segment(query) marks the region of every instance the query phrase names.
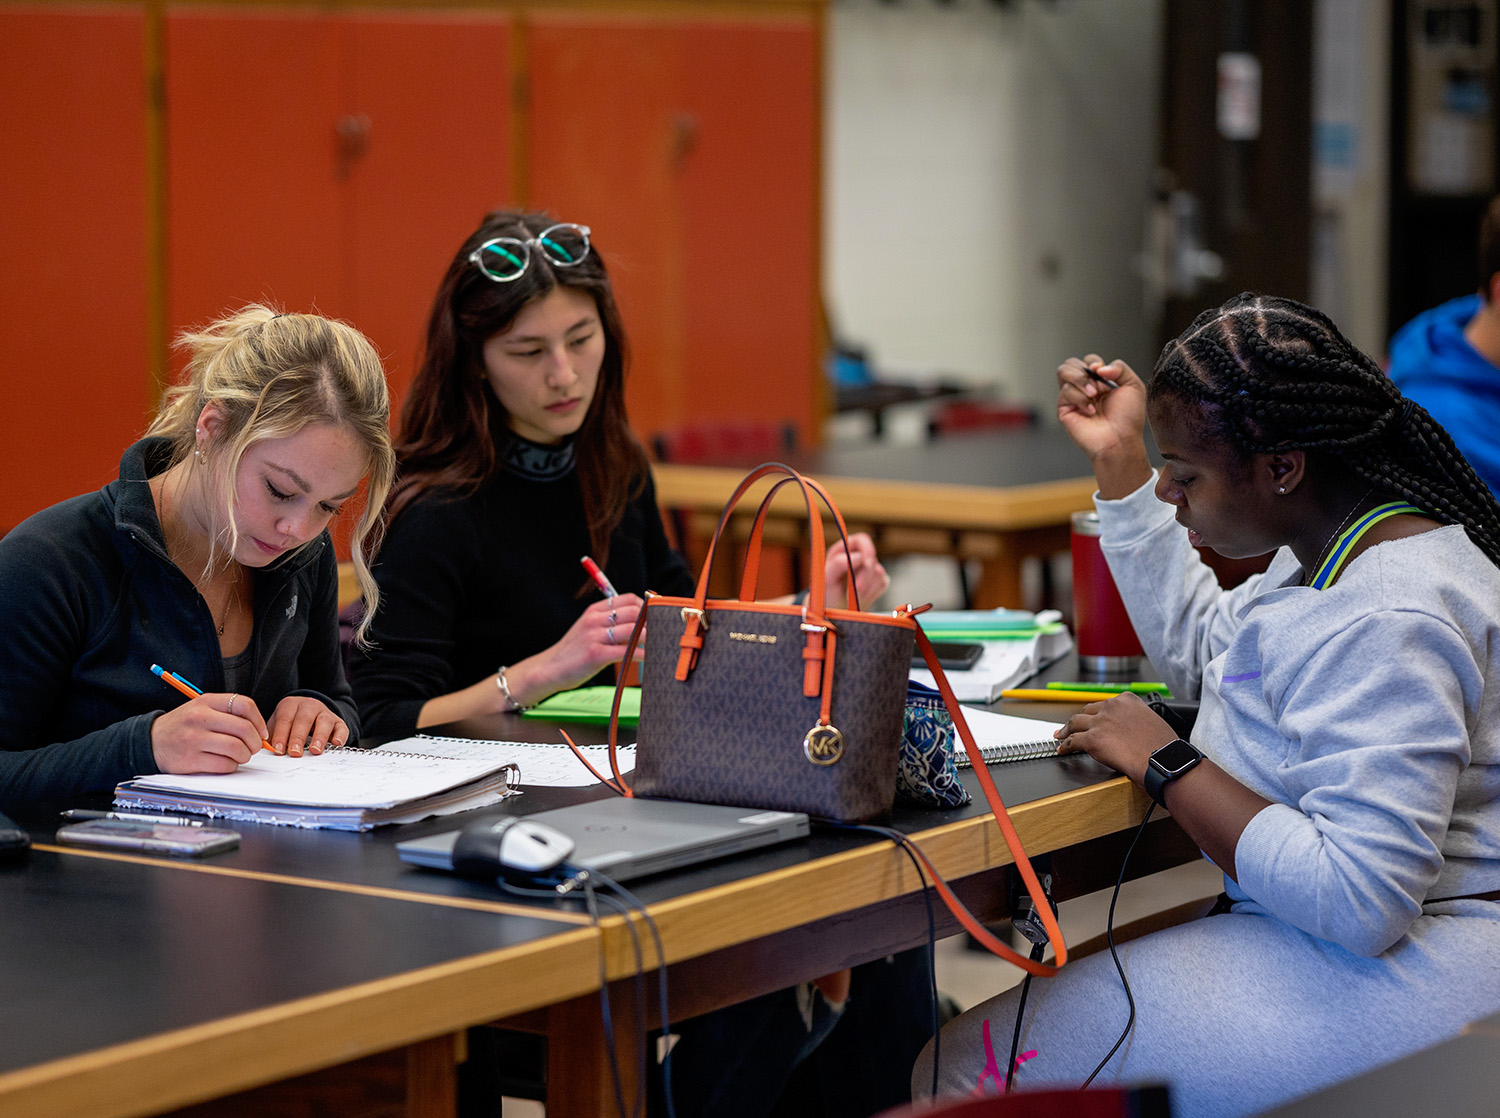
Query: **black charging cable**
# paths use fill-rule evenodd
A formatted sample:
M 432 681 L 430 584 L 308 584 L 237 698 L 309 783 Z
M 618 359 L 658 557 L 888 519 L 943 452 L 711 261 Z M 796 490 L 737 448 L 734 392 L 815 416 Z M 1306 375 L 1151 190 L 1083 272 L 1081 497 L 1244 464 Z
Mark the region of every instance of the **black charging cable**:
M 528 885 L 501 876 L 496 883 L 504 891 L 523 897 L 554 900 L 579 891 L 596 929 L 598 925 L 600 901 L 622 915 L 632 943 L 638 1026 L 641 1039 L 640 1076 L 632 1117 L 641 1115 L 644 1107 L 645 1073 L 647 1042 L 643 947 L 632 914 L 637 912 L 650 934 L 657 956 L 659 1012 L 663 1038 L 670 1033 L 667 961 L 660 931 L 644 902 L 621 884 L 600 871 L 563 864 L 549 875 L 537 877 Z M 614 1044 L 613 1019 L 608 996 L 607 963 L 601 939 L 597 960 L 604 1039 L 619 1116 L 627 1118 L 618 1053 Z M 666 1044 L 661 1060 L 663 1102 L 666 1118 L 676 1118 L 671 1081 L 671 1046 Z M 608 892 L 597 890 L 596 883 Z
M 584 903 L 595 929 L 599 924 L 598 896 L 593 889 L 589 871 L 560 866 L 549 875 L 539 876 L 528 886 L 513 878 L 499 877 L 495 882 L 502 891 L 523 897 L 555 900 L 577 890 L 582 890 Z M 618 1054 L 614 1040 L 613 1017 L 609 1001 L 607 963 L 603 941 L 601 936 L 596 957 L 603 1039 L 619 1118 L 630 1118 L 625 1106 L 623 1082 Z M 636 972 L 639 977 L 643 967 L 638 937 L 632 925 L 631 933 L 636 955 Z
M 868 833 L 887 839 L 896 845 L 911 861 L 921 883 L 928 923 L 927 958 L 929 974 L 931 1025 L 933 1040 L 933 1052 L 931 1093 L 934 1098 L 938 1095 L 940 1052 L 940 1012 L 935 960 L 936 934 L 936 922 L 931 887 L 921 862 L 908 837 L 898 830 L 871 824 L 838 823 L 830 821 L 819 821 L 819 825 L 835 829 Z
M 1106 921 L 1106 939 L 1126 997 L 1129 1009 L 1126 1025 L 1114 1045 L 1081 1085 L 1081 1089 L 1088 1087 L 1118 1051 L 1133 1030 L 1136 1017 L 1136 1007 L 1130 985 L 1117 951 L 1113 926 L 1116 907 L 1130 859 L 1155 810 L 1154 802 L 1148 808 L 1126 852 L 1112 893 Z M 1018 1001 L 1009 1059 L 1005 1076 L 1005 1089 L 1009 1094 L 1017 1069 L 1017 1060 L 1024 1016 L 1032 975 L 1028 972 L 1022 983 Z M 1039 962 L 1045 949 L 1046 940 L 1033 904 L 1024 918 L 1013 923 L 1033 944 L 1029 958 Z
M 635 996 L 636 1035 L 639 1039 L 637 1062 L 637 1082 L 636 1091 L 628 1118 L 641 1118 L 645 1103 L 646 1047 L 646 1027 L 643 947 L 629 909 L 625 904 L 609 894 L 597 890 L 591 874 L 585 873 L 581 877 L 581 885 L 591 914 L 597 927 L 599 906 L 601 902 L 617 913 L 623 916 L 632 947 Z M 613 1053 L 612 1022 L 606 1008 L 604 1022 L 608 1042 Z M 607 976 L 604 972 L 604 954 L 601 940 L 600 961 L 600 977 L 601 989 L 607 986 Z M 626 1118 L 623 1103 L 623 1089 L 616 1074 L 616 1090 L 622 1118 Z
M 1005 1079 L 1005 1093 L 1010 1093 L 1017 1065 L 1017 1060 L 1025 1006 L 1028 997 L 1032 974 L 1027 972 L 1022 982 Z M 1033 943 L 1029 956 L 1032 961 L 1040 961 L 1045 951 L 1046 939 Z
M 1035 962 L 1040 962 L 1049 942 L 1045 927 L 1032 900 L 1025 913 L 1012 920 L 1012 926 L 1033 944 L 1028 958 Z M 1009 1094 L 1016 1071 L 1020 1037 L 1025 1008 L 1033 975 L 1027 971 L 1021 986 L 1009 1057 L 1005 1075 L 1005 1091 Z M 1043 892 L 1055 918 L 1058 912 L 1057 905 L 1051 898 L 1052 878 L 1051 873 L 1042 873 L 1041 880 Z
M 601 898 L 619 906 L 631 931 L 633 942 L 639 943 L 631 912 L 638 912 L 650 935 L 657 955 L 658 987 L 660 1027 L 664 1050 L 661 1058 L 663 1101 L 666 1118 L 675 1118 L 675 1109 L 671 1083 L 671 1045 L 666 1040 L 670 1033 L 670 1011 L 668 993 L 667 961 L 659 928 L 644 903 L 623 885 L 597 870 L 588 870 L 587 874 L 613 892 L 619 899 L 601 893 Z M 644 1065 L 646 1032 L 644 1017 L 645 996 L 643 983 L 644 969 L 640 953 L 637 948 L 638 1004 L 641 1010 L 642 1059 Z M 640 1079 L 644 1090 L 645 1078 L 644 1073 Z
M 1112 894 L 1106 922 L 1106 935 L 1111 955 L 1122 983 L 1129 1008 L 1127 1023 L 1114 1045 L 1081 1086 L 1086 1089 L 1109 1062 L 1132 1032 L 1136 1016 L 1136 1007 L 1130 986 L 1118 954 L 1113 933 L 1113 925 L 1115 909 L 1130 859 L 1154 812 L 1156 805 L 1153 801 L 1149 806 L 1126 853 Z

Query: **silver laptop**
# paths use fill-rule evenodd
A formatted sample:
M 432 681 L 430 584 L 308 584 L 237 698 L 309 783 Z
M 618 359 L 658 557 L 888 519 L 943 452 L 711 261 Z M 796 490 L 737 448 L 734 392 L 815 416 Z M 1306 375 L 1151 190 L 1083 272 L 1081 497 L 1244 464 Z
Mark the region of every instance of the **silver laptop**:
M 809 819 L 802 813 L 636 798 L 613 798 L 534 813 L 525 818 L 546 824 L 574 839 L 576 847 L 568 863 L 597 870 L 621 882 L 809 835 Z M 400 859 L 427 868 L 452 870 L 452 851 L 460 829 L 396 843 Z

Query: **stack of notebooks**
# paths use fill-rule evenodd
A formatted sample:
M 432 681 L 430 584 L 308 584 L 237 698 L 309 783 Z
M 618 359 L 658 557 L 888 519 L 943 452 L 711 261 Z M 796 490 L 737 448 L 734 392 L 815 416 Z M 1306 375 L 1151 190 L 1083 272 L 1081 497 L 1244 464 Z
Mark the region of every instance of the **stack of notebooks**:
M 966 703 L 988 704 L 1000 699 L 1001 693 L 1026 679 L 1073 649 L 1071 636 L 1056 611 L 1031 612 L 999 609 L 968 611 L 930 611 L 916 618 L 931 641 L 977 642 L 984 646 L 985 652 L 970 669 L 945 672 L 957 698 Z M 924 668 L 913 668 L 910 678 L 935 688 L 933 674 Z
M 260 822 L 311 828 L 365 830 L 384 823 L 401 823 L 493 804 L 515 791 L 520 777 L 513 756 L 494 748 L 500 743 L 419 736 L 369 750 L 343 746 L 305 757 L 277 756 L 263 750 L 232 774 L 162 774 L 137 777 L 116 786 L 115 807 L 201 814 L 230 820 Z

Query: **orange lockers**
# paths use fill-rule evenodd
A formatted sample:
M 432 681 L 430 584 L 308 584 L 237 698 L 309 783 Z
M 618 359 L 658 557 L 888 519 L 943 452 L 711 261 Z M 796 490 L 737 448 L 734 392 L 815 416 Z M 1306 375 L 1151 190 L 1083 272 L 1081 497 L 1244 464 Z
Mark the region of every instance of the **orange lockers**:
M 527 119 L 532 196 L 566 219 L 589 223 L 609 257 L 625 323 L 635 348 L 628 398 L 633 424 L 645 435 L 695 422 L 792 422 L 803 440 L 815 440 L 819 377 L 816 329 L 820 136 L 818 26 L 810 17 L 669 20 L 592 14 L 538 14 L 529 27 L 530 110 Z
M 0 285 L 0 530 L 65 497 L 97 488 L 117 475 L 120 452 L 142 430 L 151 402 L 147 347 L 145 116 L 143 112 L 142 53 L 144 20 L 139 10 L 115 7 L 55 9 L 17 7 L 0 10 L 0 223 L 4 228 Z
M 168 14 L 166 48 L 169 321 L 174 331 L 251 300 L 266 299 L 290 309 L 321 311 L 350 321 L 371 336 L 384 358 L 398 396 L 409 383 L 428 307 L 448 260 L 483 212 L 510 199 L 510 18 L 503 15 L 316 14 L 283 10 L 232 11 L 194 8 Z
M 590 225 L 611 262 L 634 355 L 629 401 L 640 434 L 714 421 L 792 423 L 803 440 L 815 440 L 822 399 L 817 337 L 821 46 L 819 0 L 749 0 L 729 13 L 698 14 L 675 0 L 631 0 L 628 16 L 599 3 L 584 11 L 478 3 L 407 10 L 296 0 L 278 5 L 104 3 L 0 8 L 0 198 L 12 234 L 1 279 L 0 359 L 6 393 L 0 528 L 58 499 L 111 478 L 121 449 L 144 428 L 155 392 L 156 341 L 254 299 L 341 316 L 371 335 L 386 360 L 398 398 L 409 382 L 432 295 L 455 248 L 488 208 L 522 204 Z

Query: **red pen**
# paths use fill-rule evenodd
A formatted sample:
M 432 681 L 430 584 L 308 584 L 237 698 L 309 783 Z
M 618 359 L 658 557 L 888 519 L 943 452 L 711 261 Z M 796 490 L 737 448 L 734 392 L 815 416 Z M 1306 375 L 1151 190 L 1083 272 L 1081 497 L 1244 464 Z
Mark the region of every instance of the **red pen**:
M 611 598 L 617 596 L 616 590 L 594 560 L 590 556 L 585 556 L 580 560 L 583 566 L 603 594 Z

